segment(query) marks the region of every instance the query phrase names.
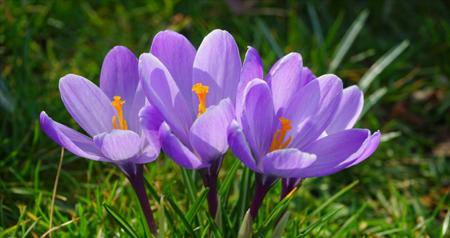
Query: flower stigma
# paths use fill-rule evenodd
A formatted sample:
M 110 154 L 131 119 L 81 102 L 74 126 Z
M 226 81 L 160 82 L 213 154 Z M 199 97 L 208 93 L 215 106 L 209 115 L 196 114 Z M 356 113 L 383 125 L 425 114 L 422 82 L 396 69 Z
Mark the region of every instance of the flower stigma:
M 199 101 L 198 108 L 198 112 L 197 117 L 198 117 L 203 114 L 206 110 L 206 95 L 208 94 L 209 88 L 208 86 L 204 85 L 201 83 L 197 83 L 193 85 L 192 90 L 197 96 Z
M 275 151 L 273 150 L 283 149 L 287 147 L 290 143 L 292 140 L 292 136 L 290 136 L 285 140 L 286 135 L 288 131 L 292 129 L 291 121 L 283 117 L 280 118 L 281 128 L 276 131 L 273 137 L 272 142 L 270 148 L 270 152 Z
M 113 96 L 114 99 L 111 104 L 116 110 L 118 115 L 117 117 L 115 116 L 112 117 L 112 122 L 114 129 L 127 130 L 128 130 L 128 128 L 126 120 L 124 119 L 123 112 L 123 108 L 122 108 L 125 101 L 121 100 L 121 97 L 119 96 Z M 117 118 L 118 120 L 118 125 L 117 122 Z

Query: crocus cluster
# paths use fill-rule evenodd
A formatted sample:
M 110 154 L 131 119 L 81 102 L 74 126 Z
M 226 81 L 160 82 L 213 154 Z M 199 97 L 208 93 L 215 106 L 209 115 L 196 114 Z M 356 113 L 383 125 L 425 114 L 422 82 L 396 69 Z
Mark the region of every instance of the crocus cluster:
M 256 174 L 255 191 L 249 214 L 255 218 L 265 195 L 277 180 L 281 178 L 282 198 L 296 189 L 304 178 L 326 176 L 358 164 L 368 158 L 376 149 L 380 140 L 380 132 L 371 133 L 368 129 L 353 128 L 359 117 L 363 106 L 363 95 L 359 87 L 353 86 L 344 89 L 342 81 L 335 75 L 323 75 L 317 78 L 303 63 L 300 53 L 291 53 L 278 60 L 265 75 L 261 58 L 254 48 L 249 47 L 242 65 L 238 47 L 232 35 L 222 30 L 214 30 L 205 37 L 197 50 L 183 35 L 170 31 L 159 32 L 154 38 L 149 51 L 140 55 L 139 59 L 129 50 L 122 46 L 115 46 L 105 57 L 100 76 L 100 87 L 80 76 L 69 74 L 60 79 L 59 86 L 62 100 L 68 112 L 86 135 L 52 120 L 44 111 L 40 116 L 41 127 L 46 134 L 57 143 L 77 156 L 98 161 L 111 163 L 123 171 L 136 193 L 152 233 L 158 234 L 144 187 L 143 164 L 152 162 L 158 157 L 161 148 L 173 161 L 184 168 L 198 170 L 202 177 L 205 186 L 209 188 L 208 197 L 209 211 L 212 216 L 216 215 L 218 207 L 217 190 L 218 173 L 225 153 L 230 149 L 239 160 Z

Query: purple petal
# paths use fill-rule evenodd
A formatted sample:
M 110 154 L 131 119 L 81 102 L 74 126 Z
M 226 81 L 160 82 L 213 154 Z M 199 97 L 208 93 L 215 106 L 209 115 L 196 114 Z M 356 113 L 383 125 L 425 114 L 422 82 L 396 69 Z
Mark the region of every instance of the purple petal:
M 316 155 L 299 151 L 298 149 L 289 148 L 289 149 L 276 150 L 266 155 L 263 160 L 264 168 L 264 174 L 267 174 L 279 177 L 287 178 L 294 177 L 297 172 L 309 167 L 317 159 Z
M 269 87 L 265 81 L 259 79 L 255 79 L 248 84 L 245 90 L 245 94 L 243 116 L 241 120 L 243 130 L 255 156 L 258 159 L 262 157 L 268 150 L 270 146 L 275 127 L 274 113 L 272 97 Z
M 198 169 L 207 166 L 207 164 L 203 164 L 201 160 L 198 159 L 196 155 L 189 150 L 176 136 L 171 133 L 170 128 L 166 123 L 162 123 L 160 130 L 160 135 L 162 147 L 164 152 L 175 162 L 179 165 L 185 168 L 190 169 Z
M 293 97 L 293 98 L 282 115 L 284 117 L 292 121 L 292 125 L 296 126 L 300 124 L 304 121 L 309 119 L 314 116 L 318 109 L 320 105 L 320 86 L 318 80 L 313 80 L 305 86 L 299 89 L 299 90 Z
M 247 84 L 252 80 L 256 78 L 263 79 L 264 75 L 263 74 L 263 64 L 261 59 L 256 49 L 252 48 L 253 47 L 248 47 L 243 66 L 241 72 L 240 80 L 238 84 L 236 96 L 236 114 L 238 119 L 240 118 L 243 109 L 244 95 L 244 91 Z
M 209 87 L 209 92 L 207 98 L 208 105 L 212 105 L 217 104 L 222 98 L 229 97 L 235 104 L 236 91 L 241 69 L 241 62 L 238 48 L 232 35 L 225 31 L 221 30 L 214 30 L 205 37 L 198 50 L 194 62 L 193 77 L 194 83 L 201 83 Z M 194 106 L 198 105 L 198 100 L 194 97 Z
M 305 85 L 312 81 L 312 80 L 316 79 L 316 77 L 308 67 L 303 67 L 301 76 L 301 80 L 304 84 Z
M 326 130 L 327 134 L 332 134 L 342 130 L 349 129 L 353 127 L 357 121 L 360 114 L 362 110 L 364 102 L 363 95 L 362 91 L 356 86 L 352 86 L 343 90 L 342 98 L 340 102 L 339 106 L 335 114 L 336 114 L 333 120 L 330 124 Z
M 305 152 L 312 153 L 317 155 L 317 160 L 310 166 L 302 171 L 299 171 L 295 176 L 304 178 L 309 177 L 318 177 L 332 174 L 344 169 L 363 155 L 371 140 L 370 131 L 363 129 L 350 129 L 348 130 L 341 131 L 318 140 L 308 146 L 304 150 Z
M 109 161 L 102 156 L 100 151 L 96 147 L 91 138 L 84 135 L 51 119 L 45 112 L 41 112 L 40 117 L 40 124 L 43 131 L 53 140 L 58 144 L 74 154 L 80 157 L 98 161 Z
M 110 159 L 117 162 L 126 160 L 132 158 L 137 155 L 140 151 L 142 146 L 142 141 L 138 134 L 132 131 L 128 130 L 112 130 L 111 132 L 105 133 L 100 134 L 94 137 L 94 142 L 101 151 L 104 156 Z
M 173 131 L 182 142 L 189 145 L 188 131 L 194 119 L 192 112 L 181 93 L 177 85 L 164 65 L 154 56 L 148 53 L 145 53 L 140 56 L 139 63 L 139 70 L 144 92 L 149 101 L 163 116 L 165 121 L 169 124 Z
M 302 66 L 302 58 L 300 54 L 296 53 L 290 53 L 278 61 L 272 68 L 269 72 L 268 79 L 270 83 L 272 91 L 275 111 L 277 114 L 280 109 L 283 109 L 288 106 L 293 97 L 304 84 L 305 83 L 301 80 Z
M 192 69 L 196 51 L 193 45 L 182 35 L 173 31 L 166 30 L 158 33 L 154 38 L 152 43 L 150 52 L 155 56 L 166 66 L 172 77 L 178 86 L 182 95 L 185 97 L 186 102 L 190 105 L 192 102 L 192 94 L 191 90 L 192 84 Z
M 378 131 L 371 136 L 371 137 L 365 150 L 362 155 L 360 155 L 358 159 L 355 160 L 349 165 L 345 167 L 348 168 L 356 165 L 360 163 L 366 159 L 374 153 L 378 146 L 380 142 L 381 137 L 381 133 Z
M 193 124 L 190 130 L 190 134 L 191 144 L 194 149 L 199 155 L 204 162 L 220 158 L 228 150 L 227 135 L 227 129 L 234 116 L 234 109 L 230 99 L 226 98 L 221 101 L 218 105 L 209 107 L 206 112 L 199 117 L 197 119 Z
M 94 136 L 101 133 L 113 130 L 112 119 L 116 114 L 116 113 L 111 105 L 111 102 L 101 89 L 90 81 L 80 76 L 69 74 L 60 79 L 59 84 L 59 88 L 62 100 L 67 110 L 73 118 L 89 135 Z
M 317 139 L 322 134 L 334 117 L 335 114 L 342 96 L 342 82 L 337 76 L 333 75 L 324 75 L 310 82 L 310 84 L 317 80 L 319 84 L 320 90 L 320 100 L 318 110 L 315 115 L 307 119 L 300 124 L 297 128 L 297 132 L 293 139 L 291 146 L 298 148 L 303 151 L 303 148 L 309 144 Z
M 143 133 L 146 139 L 145 149 L 145 153 L 152 154 L 159 154 L 160 148 L 161 148 L 159 134 L 159 129 L 163 121 L 163 117 L 156 108 L 151 105 L 146 105 L 139 113 L 140 122 L 141 124 Z
M 257 169 L 257 166 L 252 154 L 250 148 L 241 128 L 237 121 L 232 121 L 228 129 L 228 141 L 230 148 L 236 157 L 247 167 L 251 169 L 256 172 L 262 172 L 262 169 Z

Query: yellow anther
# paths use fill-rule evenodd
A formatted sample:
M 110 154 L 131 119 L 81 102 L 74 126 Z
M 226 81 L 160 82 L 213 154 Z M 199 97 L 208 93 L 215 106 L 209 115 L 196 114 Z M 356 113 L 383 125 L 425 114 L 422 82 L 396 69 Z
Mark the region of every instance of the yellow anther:
M 209 87 L 204 85 L 201 83 L 195 83 L 192 88 L 192 92 L 193 92 L 197 95 L 199 102 L 198 108 L 198 112 L 197 116 L 199 116 L 205 112 L 206 110 L 206 95 L 208 94 L 209 88 Z
M 293 137 L 289 136 L 286 140 L 285 138 L 288 131 L 292 129 L 291 121 L 283 117 L 280 118 L 281 128 L 276 131 L 273 137 L 272 142 L 270 148 L 270 152 L 275 150 L 287 148 L 290 143 L 291 143 Z
M 111 104 L 116 110 L 118 115 L 118 123 L 120 124 L 117 124 L 117 117 L 115 116 L 112 117 L 112 122 L 114 129 L 128 130 L 128 128 L 126 120 L 124 119 L 123 112 L 123 108 L 122 108 L 125 101 L 122 101 L 120 96 L 113 96 L 114 99 Z

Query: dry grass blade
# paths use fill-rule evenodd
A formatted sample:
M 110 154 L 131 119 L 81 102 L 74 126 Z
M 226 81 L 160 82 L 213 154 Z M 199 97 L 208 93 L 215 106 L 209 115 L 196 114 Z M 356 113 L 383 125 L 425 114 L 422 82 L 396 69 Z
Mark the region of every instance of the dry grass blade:
M 52 230 L 53 216 L 54 210 L 54 206 L 57 190 L 60 173 L 62 166 L 64 155 L 64 149 L 62 146 L 61 149 L 60 158 L 56 175 L 53 189 L 52 196 L 51 204 L 50 208 L 49 223 L 49 231 L 45 232 L 47 233 Z M 49 233 L 49 237 L 51 238 L 52 237 L 52 233 Z

